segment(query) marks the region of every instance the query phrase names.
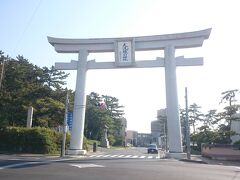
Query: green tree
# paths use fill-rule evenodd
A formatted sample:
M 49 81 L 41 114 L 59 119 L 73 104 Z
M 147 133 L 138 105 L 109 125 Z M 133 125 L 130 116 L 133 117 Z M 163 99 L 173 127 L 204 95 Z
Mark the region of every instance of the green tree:
M 240 92 L 239 91 L 238 89 L 233 89 L 235 90 L 231 90 L 225 91 L 221 93 L 222 95 L 221 101 L 220 103 L 226 102 L 224 103 L 229 103 L 229 106 L 232 106 L 235 101 L 236 103 L 236 94 Z
M 103 135 L 103 132 L 106 125 L 108 128 L 108 135 L 110 143 L 111 144 L 121 141 L 120 136 L 121 138 L 121 134 L 120 131 L 122 127 L 121 120 L 123 113 L 123 109 L 122 111 L 123 106 L 120 106 L 117 98 L 116 97 L 108 96 L 101 96 L 95 92 L 91 92 L 87 97 L 87 103 L 85 119 L 85 136 L 91 139 L 93 139 L 100 140 Z
M 64 84 L 64 80 L 67 75 L 63 72 L 58 72 L 57 70 L 45 68 L 41 68 L 37 66 L 32 64 L 26 59 L 22 56 L 19 56 L 15 59 L 6 57 L 1 53 L 1 60 L 5 60 L 5 75 L 3 80 L 1 89 L 0 94 L 0 124 L 5 126 L 9 125 L 14 126 L 25 126 L 27 117 L 27 110 L 29 106 L 33 106 L 35 110 L 34 115 L 35 122 L 37 125 L 38 118 L 42 119 L 42 115 L 38 117 L 38 111 L 43 111 L 37 107 L 46 107 L 41 102 L 46 102 L 51 99 L 52 104 L 60 106 L 51 106 L 51 110 L 57 114 L 62 105 L 61 104 L 64 100 L 62 102 L 60 96 L 57 97 L 57 93 L 53 92 L 57 89 L 57 91 L 65 91 L 59 87 Z M 53 116 L 52 117 L 48 117 L 51 122 L 57 121 L 58 123 L 59 119 Z M 47 107 L 50 103 L 46 103 Z M 59 101 L 58 103 L 55 102 Z
M 109 135 L 113 135 L 111 136 L 114 137 L 114 140 L 117 145 L 122 145 L 122 143 L 124 140 L 121 133 L 122 127 L 122 120 L 124 113 L 124 109 L 123 111 L 124 106 L 119 105 L 119 100 L 115 97 L 104 95 L 103 94 L 102 98 L 105 104 L 106 108 L 107 111 L 111 118 L 113 119 L 112 128 L 109 129 Z M 112 137 L 111 139 L 113 139 Z
M 236 94 L 240 92 L 239 91 L 238 89 L 233 89 L 235 90 L 231 90 L 225 91 L 221 93 L 222 95 L 221 102 L 219 103 L 228 103 L 228 107 L 227 105 L 224 109 L 225 111 L 220 115 L 226 120 L 228 124 L 229 128 L 231 128 L 231 116 L 236 113 L 239 109 L 240 105 L 234 103 L 238 102 L 237 101 L 236 98 Z
M 191 105 L 190 106 L 188 111 L 189 113 L 189 123 L 191 127 L 192 125 L 193 130 L 193 134 L 197 133 L 196 132 L 196 128 L 199 122 L 200 122 L 204 119 L 204 115 L 200 110 L 201 107 L 199 106 L 195 103 Z
M 117 119 L 121 118 L 124 114 L 124 111 L 121 109 L 125 107 L 119 105 L 119 100 L 115 97 L 110 96 L 106 95 L 103 95 L 102 98 L 106 106 L 106 108 L 109 113 L 114 120 Z
M 216 129 L 217 127 L 217 125 L 220 119 L 219 114 L 218 115 L 217 110 L 210 110 L 206 113 L 208 114 L 205 114 L 203 120 L 202 118 L 203 126 L 210 128 L 208 129 Z
M 109 127 L 110 131 L 112 129 L 112 125 L 113 121 L 107 110 L 101 107 L 102 99 L 98 93 L 92 92 L 87 97 L 87 105 L 85 117 L 85 135 L 86 137 L 91 139 L 100 140 L 103 135 L 104 127 L 105 125 Z
M 238 89 L 230 90 L 222 92 L 222 97 L 220 103 L 225 103 L 229 104 L 225 107 L 224 106 L 224 111 L 220 113 L 219 114 L 221 120 L 225 120 L 226 121 L 222 124 L 221 125 L 225 127 L 225 130 L 228 135 L 228 142 L 231 142 L 230 136 L 234 134 L 234 132 L 231 132 L 232 120 L 232 115 L 236 114 L 238 111 L 240 107 L 240 105 L 235 103 L 237 102 L 236 97 L 236 96 L 239 92 L 240 91 Z

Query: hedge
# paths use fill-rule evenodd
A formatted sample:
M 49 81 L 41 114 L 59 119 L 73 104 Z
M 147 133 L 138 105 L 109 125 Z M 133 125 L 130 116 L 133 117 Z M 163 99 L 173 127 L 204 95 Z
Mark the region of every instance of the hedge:
M 59 152 L 60 148 L 61 148 L 61 140 L 62 135 L 59 133 L 53 130 L 41 127 L 28 128 L 20 127 L 0 127 L 0 151 L 12 153 L 39 153 L 44 154 L 55 153 Z M 68 143 L 69 141 L 69 135 L 68 137 Z

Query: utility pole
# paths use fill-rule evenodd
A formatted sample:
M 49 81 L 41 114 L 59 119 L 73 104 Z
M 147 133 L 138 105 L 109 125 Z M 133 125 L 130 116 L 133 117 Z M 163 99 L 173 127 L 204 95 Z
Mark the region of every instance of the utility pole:
M 68 89 L 67 91 L 65 103 L 65 113 L 64 118 L 63 131 L 62 146 L 61 153 L 61 157 L 64 157 L 65 155 L 66 138 L 67 132 L 67 118 L 68 110 L 69 98 Z
M 185 127 L 186 129 L 186 137 L 187 153 L 187 159 L 191 159 L 191 155 L 190 140 L 190 131 L 189 124 L 188 109 L 188 96 L 187 87 L 185 87 L 185 97 L 186 113 Z
M 0 82 L 0 88 L 1 90 L 3 78 L 4 74 L 5 62 L 3 59 L 1 71 Z

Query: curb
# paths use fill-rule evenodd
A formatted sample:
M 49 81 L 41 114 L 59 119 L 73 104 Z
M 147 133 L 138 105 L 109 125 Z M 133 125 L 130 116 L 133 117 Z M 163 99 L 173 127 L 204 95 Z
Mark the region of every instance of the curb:
M 179 161 L 188 162 L 196 163 L 203 164 L 209 164 L 206 162 L 201 160 L 197 160 L 185 159 L 179 159 Z

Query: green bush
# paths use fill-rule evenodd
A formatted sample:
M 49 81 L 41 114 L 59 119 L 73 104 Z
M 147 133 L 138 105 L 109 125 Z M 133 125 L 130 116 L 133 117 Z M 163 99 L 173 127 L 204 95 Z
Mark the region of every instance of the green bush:
M 32 128 L 16 127 L 1 127 L 0 130 L 0 151 L 19 153 L 40 153 L 44 154 L 51 153 L 58 153 L 61 146 L 61 134 L 57 132 L 47 128 L 37 127 Z
M 237 141 L 233 144 L 236 145 L 240 145 L 240 139 L 239 141 Z

